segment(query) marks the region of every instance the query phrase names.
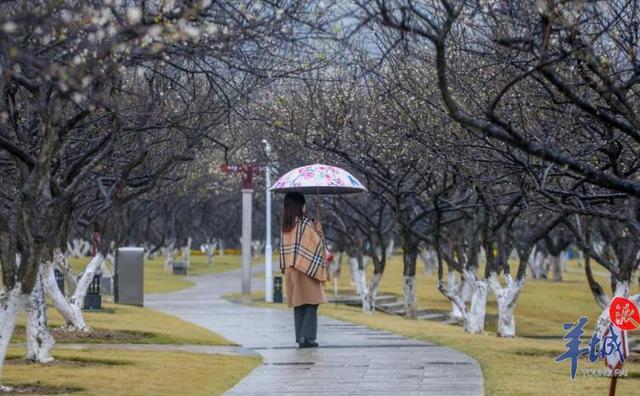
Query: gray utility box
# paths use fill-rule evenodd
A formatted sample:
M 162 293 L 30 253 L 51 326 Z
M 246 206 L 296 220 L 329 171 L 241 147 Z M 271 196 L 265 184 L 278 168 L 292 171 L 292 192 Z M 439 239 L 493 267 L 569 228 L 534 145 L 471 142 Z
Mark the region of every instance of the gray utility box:
M 144 249 L 136 247 L 122 247 L 117 250 L 115 268 L 113 280 L 114 290 L 114 303 L 143 306 L 143 291 L 144 269 Z

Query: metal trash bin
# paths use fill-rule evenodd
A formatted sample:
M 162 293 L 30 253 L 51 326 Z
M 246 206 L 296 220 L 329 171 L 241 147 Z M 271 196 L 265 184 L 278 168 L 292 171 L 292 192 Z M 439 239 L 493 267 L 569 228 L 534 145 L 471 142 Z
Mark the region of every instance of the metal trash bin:
M 97 310 L 102 309 L 101 300 L 101 275 L 94 275 L 93 279 L 89 286 L 86 294 L 84 298 L 83 309 L 88 310 Z
M 143 306 L 144 255 L 144 249 L 136 247 L 122 247 L 117 250 L 115 268 L 113 280 L 114 286 L 114 303 Z
M 174 261 L 172 264 L 172 271 L 173 275 L 187 275 L 187 267 L 185 263 L 181 261 Z
M 54 276 L 58 287 L 63 296 L 65 294 L 64 275 L 60 270 L 56 269 L 54 269 Z
M 276 303 L 281 303 L 283 302 L 282 281 L 282 277 L 280 276 L 276 276 L 275 278 L 274 276 L 273 289 L 273 302 Z

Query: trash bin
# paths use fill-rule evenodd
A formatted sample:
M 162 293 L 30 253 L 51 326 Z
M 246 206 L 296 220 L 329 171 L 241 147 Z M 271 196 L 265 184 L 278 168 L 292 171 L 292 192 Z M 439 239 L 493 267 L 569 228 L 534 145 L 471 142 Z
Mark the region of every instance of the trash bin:
M 83 309 L 88 310 L 97 310 L 102 309 L 101 302 L 101 276 L 95 274 L 90 284 L 84 299 Z
M 180 261 L 174 261 L 172 264 L 172 271 L 173 275 L 187 275 L 187 266 L 184 262 Z
M 144 252 L 144 248 L 132 247 L 122 247 L 117 250 L 114 277 L 114 302 L 121 304 L 143 306 Z
M 54 269 L 54 275 L 57 285 L 59 289 L 63 296 L 65 293 L 64 280 L 64 276 L 62 272 L 58 269 Z
M 273 294 L 273 302 L 276 303 L 282 303 L 283 301 L 282 284 L 282 277 L 280 276 L 276 276 L 275 278 L 274 276 L 273 289 L 274 287 Z

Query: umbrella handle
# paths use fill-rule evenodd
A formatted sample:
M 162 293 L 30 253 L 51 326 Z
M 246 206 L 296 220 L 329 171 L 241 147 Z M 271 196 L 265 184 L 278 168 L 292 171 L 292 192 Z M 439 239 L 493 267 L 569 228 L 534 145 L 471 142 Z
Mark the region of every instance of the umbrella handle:
M 319 187 L 317 187 L 316 202 L 316 218 L 317 222 L 320 222 L 320 200 L 319 191 Z

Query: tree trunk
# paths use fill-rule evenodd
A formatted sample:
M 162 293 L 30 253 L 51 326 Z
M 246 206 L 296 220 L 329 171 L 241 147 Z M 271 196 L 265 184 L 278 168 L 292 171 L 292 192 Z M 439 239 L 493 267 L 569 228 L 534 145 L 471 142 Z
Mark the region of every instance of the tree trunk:
M 417 314 L 417 307 L 416 284 L 416 280 L 415 275 L 411 276 L 406 276 L 406 274 L 403 278 L 404 280 L 403 285 L 404 307 L 405 316 L 408 318 L 415 319 Z
M 367 285 L 365 261 L 366 257 L 359 255 L 355 257 L 350 257 L 350 265 L 355 267 L 353 270 L 355 274 L 355 278 L 356 288 L 362 304 L 362 309 L 364 313 L 373 313 L 374 308 L 375 304 L 372 304 L 369 287 Z
M 191 249 L 192 239 L 189 237 L 185 245 L 181 247 L 181 250 L 182 260 L 188 269 L 190 268 L 190 255 Z
M 417 249 L 417 245 L 409 244 L 404 243 L 403 252 L 403 285 L 404 307 L 405 316 L 408 318 L 415 319 L 417 314 L 416 276 L 415 275 L 417 256 L 418 252 Z
M 462 301 L 466 304 L 470 304 L 475 288 L 474 278 L 471 277 L 467 275 L 462 277 L 461 294 Z M 467 269 L 466 273 L 475 273 L 472 271 Z
M 172 262 L 175 261 L 175 251 L 174 244 L 173 242 L 166 246 L 161 249 L 164 257 L 164 269 L 166 270 L 170 270 L 171 268 Z
M 563 281 L 562 266 L 561 259 L 562 261 L 561 254 L 556 256 L 552 255 L 549 256 L 550 269 L 552 273 L 552 280 L 558 282 L 559 282 Z
M 5 297 L 0 303 L 0 385 L 2 380 L 2 370 L 4 363 L 9 342 L 13 333 L 20 312 L 24 307 L 29 296 L 22 293 L 22 288 L 20 283 L 17 283 L 14 288 L 6 291 Z M 5 392 L 10 390 L 10 388 L 5 386 L 0 386 L 0 390 Z
M 370 303 L 369 294 L 369 290 L 367 286 L 366 275 L 366 271 L 360 268 L 356 268 L 356 277 L 355 275 L 358 293 L 362 302 L 362 306 L 363 312 L 367 313 L 371 313 L 372 309 Z
M 478 334 L 483 333 L 486 310 L 486 302 L 488 291 L 488 283 L 486 279 L 475 280 L 475 289 L 472 297 L 470 309 L 467 314 L 467 319 L 464 324 L 464 331 L 473 334 Z
M 438 288 L 445 297 L 447 297 L 461 314 L 464 332 L 475 334 L 483 333 L 484 328 L 484 323 L 486 307 L 486 300 L 488 292 L 488 285 L 486 280 L 478 280 L 475 272 L 466 269 L 462 278 L 462 284 L 470 284 L 471 301 L 469 307 L 462 297 L 462 288 L 458 287 L 450 288 L 445 288 L 442 279 L 438 284 Z
M 590 289 L 595 300 L 598 305 L 601 309 L 605 309 L 609 306 L 610 300 L 608 296 L 599 283 L 594 279 L 590 263 L 590 257 L 586 254 L 585 263 L 585 270 Z
M 26 315 L 26 329 L 27 359 L 33 362 L 43 363 L 47 363 L 54 360 L 50 353 L 55 343 L 55 342 L 48 329 L 47 318 L 47 308 L 44 291 L 43 282 L 43 275 L 46 270 L 46 266 L 42 265 L 39 271 L 38 278 L 26 305 L 25 309 Z
M 357 274 L 358 262 L 357 257 L 349 256 L 348 260 L 350 272 L 351 280 L 351 285 L 355 285 L 356 287 L 357 294 L 359 295 L 361 294 L 361 290 L 359 288 L 359 284 L 357 281 Z
M 208 240 L 206 245 L 206 251 L 208 263 L 209 267 L 213 265 L 214 256 L 217 245 L 217 242 L 212 240 Z
M 500 337 L 515 337 L 515 332 L 516 326 L 514 312 L 517 300 L 524 285 L 526 279 L 515 280 L 508 274 L 505 275 L 507 285 L 503 288 L 498 281 L 496 273 L 492 273 L 489 279 L 489 284 L 496 297 L 498 308 L 498 320 L 497 335 Z
M 451 292 L 455 293 L 461 297 L 462 284 L 458 285 L 456 277 L 456 272 L 452 270 L 448 270 L 448 288 Z M 456 302 L 452 300 L 451 302 L 452 306 L 452 310 L 449 314 L 450 317 L 456 319 L 463 319 L 463 313 L 459 306 Z
M 362 267 L 361 267 L 365 273 L 366 273 L 368 265 L 369 265 L 370 261 L 370 257 L 365 255 L 363 255 L 362 260 Z
M 371 280 L 369 287 L 368 298 L 368 305 L 370 309 L 370 313 L 374 313 L 376 308 L 376 299 L 381 279 L 383 274 L 376 274 L 374 273 Z
M 534 279 L 541 279 L 545 277 L 546 272 L 543 265 L 545 257 L 543 253 L 539 249 L 535 249 L 533 253 L 529 255 L 528 261 L 528 265 L 533 278 Z
M 629 281 L 618 281 L 616 284 L 616 289 L 614 294 L 614 298 L 619 296 L 622 297 L 626 297 L 632 300 L 636 304 L 640 303 L 640 293 L 630 296 L 630 288 Z M 609 315 L 609 310 L 610 302 L 600 314 L 596 323 L 595 332 L 601 339 L 604 332 L 608 326 L 610 322 Z
M 63 296 L 57 286 L 53 270 L 53 265 L 47 265 L 46 274 L 44 278 L 44 286 L 46 294 L 51 298 L 54 306 L 60 313 L 67 323 L 66 329 L 70 331 L 77 331 L 90 332 L 90 328 L 86 325 L 82 311 L 82 307 L 86 293 L 94 275 L 104 259 L 102 254 L 98 253 L 90 261 L 77 284 L 76 290 L 68 299 Z
M 423 262 L 424 269 L 424 273 L 428 275 L 432 275 L 435 271 L 437 267 L 437 261 L 436 254 L 433 250 L 425 248 L 421 251 L 420 256 Z

